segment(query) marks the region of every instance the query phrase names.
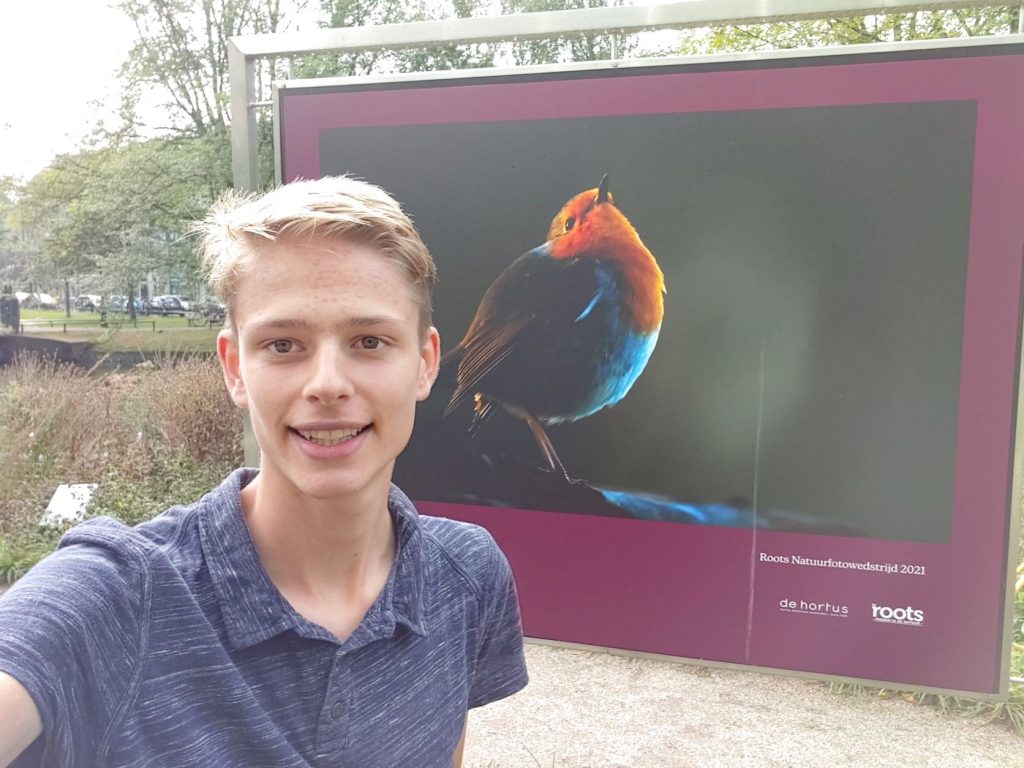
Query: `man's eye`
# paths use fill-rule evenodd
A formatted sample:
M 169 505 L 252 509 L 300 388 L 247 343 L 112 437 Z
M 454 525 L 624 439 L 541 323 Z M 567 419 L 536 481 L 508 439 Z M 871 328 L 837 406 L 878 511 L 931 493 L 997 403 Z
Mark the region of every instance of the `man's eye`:
M 378 349 L 382 342 L 379 338 L 370 336 L 371 337 L 363 337 L 360 341 L 360 346 L 365 349 L 371 350 Z
M 293 343 L 288 340 L 276 340 L 272 342 L 271 347 L 275 352 L 283 354 L 290 352 L 293 347 Z

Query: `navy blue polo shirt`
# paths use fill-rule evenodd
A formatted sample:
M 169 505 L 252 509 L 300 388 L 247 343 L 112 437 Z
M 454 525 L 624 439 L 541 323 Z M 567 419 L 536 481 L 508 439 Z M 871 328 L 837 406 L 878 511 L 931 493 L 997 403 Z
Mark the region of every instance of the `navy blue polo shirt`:
M 488 533 L 477 526 L 419 515 L 404 494 L 392 486 L 388 506 L 395 522 L 397 554 L 385 588 L 352 635 L 343 641 L 298 614 L 276 590 L 259 561 L 241 509 L 240 490 L 256 473 L 239 469 L 218 488 L 190 506 L 175 508 L 133 530 L 107 518 L 88 521 L 66 534 L 59 549 L 25 576 L 0 601 L 0 669 L 17 678 L 33 697 L 44 723 L 44 734 L 15 762 L 15 766 L 264 766 L 449 767 L 468 709 L 509 695 L 527 684 L 519 611 L 510 567 Z

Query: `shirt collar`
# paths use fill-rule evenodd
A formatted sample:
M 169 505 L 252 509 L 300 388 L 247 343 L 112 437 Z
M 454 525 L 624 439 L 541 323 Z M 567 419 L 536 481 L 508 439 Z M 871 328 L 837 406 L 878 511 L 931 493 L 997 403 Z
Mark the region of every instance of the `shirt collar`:
M 304 634 L 303 627 L 314 627 L 291 607 L 273 584 L 261 563 L 247 526 L 241 504 L 240 491 L 259 474 L 255 469 L 244 468 L 235 471 L 204 499 L 200 522 L 200 537 L 205 559 L 220 607 L 229 641 L 235 649 L 247 648 L 290 629 Z M 396 555 L 385 587 L 360 626 L 349 640 L 363 643 L 394 632 L 396 624 L 403 624 L 416 634 L 425 635 L 424 608 L 423 538 L 418 514 L 411 501 L 393 484 L 388 495 L 388 508 L 395 525 Z M 334 637 L 322 629 L 317 635 L 329 641 Z

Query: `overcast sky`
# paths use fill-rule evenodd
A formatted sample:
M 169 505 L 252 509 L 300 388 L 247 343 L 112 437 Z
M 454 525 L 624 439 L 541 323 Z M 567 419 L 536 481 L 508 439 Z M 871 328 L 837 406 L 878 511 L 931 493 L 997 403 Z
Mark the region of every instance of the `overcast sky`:
M 58 153 L 74 150 L 100 113 L 89 102 L 105 101 L 108 115 L 116 108 L 118 89 L 116 70 L 127 54 L 133 38 L 131 25 L 119 12 L 108 7 L 108 0 L 2 0 L 2 22 L 0 26 L 0 70 L 4 78 L 0 108 L 0 174 L 28 178 L 43 168 Z

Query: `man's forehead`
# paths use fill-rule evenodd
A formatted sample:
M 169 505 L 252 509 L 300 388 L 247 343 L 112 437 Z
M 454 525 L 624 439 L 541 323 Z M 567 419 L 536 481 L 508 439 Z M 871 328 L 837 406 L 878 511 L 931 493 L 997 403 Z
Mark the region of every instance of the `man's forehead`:
M 263 283 L 269 280 L 295 284 L 305 282 L 312 288 L 319 287 L 328 276 L 368 278 L 374 281 L 395 280 L 412 288 L 410 281 L 401 266 L 379 249 L 353 238 L 337 236 L 321 237 L 287 238 L 263 243 L 252 249 L 239 272 L 233 299 L 237 299 L 250 286 L 265 287 Z

